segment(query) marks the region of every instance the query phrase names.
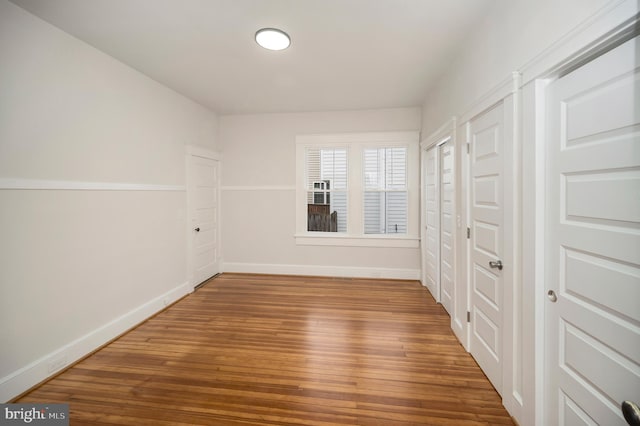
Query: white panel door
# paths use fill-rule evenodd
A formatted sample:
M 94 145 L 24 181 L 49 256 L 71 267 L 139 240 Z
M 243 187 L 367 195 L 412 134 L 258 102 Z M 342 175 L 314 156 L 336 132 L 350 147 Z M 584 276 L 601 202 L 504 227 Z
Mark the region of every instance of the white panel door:
M 504 137 L 503 133 L 504 107 L 501 103 L 470 121 L 470 216 L 471 220 L 470 259 L 470 288 L 471 318 L 470 351 L 497 391 L 501 394 L 502 382 L 502 334 L 503 312 L 503 275 L 502 270 L 504 219 L 503 185 L 504 173 Z
M 440 209 L 440 288 L 441 302 L 444 308 L 451 314 L 454 304 L 454 284 L 453 280 L 454 274 L 454 269 L 453 212 L 454 191 L 453 170 L 453 143 L 449 140 L 438 147 L 439 155 Z
M 550 84 L 547 89 L 547 210 L 545 291 L 548 297 L 545 304 L 545 425 L 626 425 L 619 406 L 624 399 L 640 402 L 640 76 L 638 65 L 639 47 L 637 38 L 627 42 Z
M 192 155 L 189 158 L 189 198 L 191 225 L 191 266 L 193 277 L 192 282 L 195 286 L 219 272 L 218 257 L 219 259 L 218 246 L 218 160 Z
M 426 151 L 425 156 L 425 214 L 426 232 L 425 257 L 426 273 L 425 275 L 427 287 L 436 301 L 440 303 L 439 261 L 439 237 L 440 233 L 439 224 L 438 185 L 437 154 L 438 148 L 434 146 Z

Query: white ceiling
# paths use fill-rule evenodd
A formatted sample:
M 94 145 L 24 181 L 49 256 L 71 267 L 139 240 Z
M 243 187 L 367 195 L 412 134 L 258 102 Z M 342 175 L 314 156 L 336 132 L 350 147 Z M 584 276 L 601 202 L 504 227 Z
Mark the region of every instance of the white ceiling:
M 441 74 L 474 26 L 496 0 L 11 0 L 16 4 L 158 81 L 221 114 L 362 109 L 418 106 L 422 104 L 430 87 Z M 254 33 L 262 27 L 277 27 L 287 32 L 292 38 L 292 46 L 287 50 L 275 52 L 262 49 L 254 42 Z

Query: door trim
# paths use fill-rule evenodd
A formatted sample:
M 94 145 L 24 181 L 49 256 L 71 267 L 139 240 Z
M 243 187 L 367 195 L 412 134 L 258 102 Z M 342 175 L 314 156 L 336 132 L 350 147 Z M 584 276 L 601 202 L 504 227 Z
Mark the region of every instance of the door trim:
M 502 339 L 502 369 L 501 392 L 504 407 L 516 418 L 520 418 L 525 383 L 524 379 L 525 369 L 521 358 L 525 355 L 522 342 L 525 337 L 521 334 L 525 301 L 522 299 L 521 282 L 522 245 L 521 232 L 522 194 L 520 190 L 522 178 L 521 131 L 519 124 L 521 97 L 520 90 L 521 74 L 513 71 L 510 76 L 472 106 L 463 116 L 460 133 L 465 135 L 461 145 L 461 153 L 464 158 L 461 163 L 464 186 L 462 193 L 463 207 L 459 213 L 465 217 L 465 227 L 471 227 L 471 167 L 470 158 L 466 147 L 470 142 L 470 121 L 503 102 L 504 165 L 503 169 L 504 177 L 503 187 L 504 207 L 503 261 L 505 268 L 503 275 L 503 314 L 501 335 Z M 465 243 L 461 246 L 460 251 L 464 250 L 465 258 L 461 263 L 461 269 L 458 276 L 465 277 L 466 295 L 467 301 L 466 310 L 471 311 L 471 240 L 464 235 Z M 469 326 L 467 323 L 467 351 L 472 352 Z
M 596 58 L 620 44 L 621 40 L 631 38 L 638 30 L 638 4 L 632 0 L 622 0 L 613 2 L 587 21 L 521 68 L 523 75 L 521 84 L 522 130 L 521 160 L 523 165 L 522 182 L 522 261 L 522 298 L 533 302 L 524 305 L 522 331 L 525 336 L 523 358 L 525 386 L 518 419 L 532 419 L 525 422 L 526 425 L 544 426 L 545 412 L 545 399 L 544 360 L 546 349 L 544 329 L 546 296 L 545 291 L 545 249 L 547 242 L 544 232 L 546 228 L 545 173 L 546 156 L 545 123 L 546 86 L 569 70 Z
M 194 287 L 200 283 L 194 281 L 193 248 L 193 234 L 191 225 L 193 218 L 192 214 L 191 185 L 192 176 L 190 159 L 193 157 L 200 157 L 218 161 L 218 184 L 217 188 L 218 200 L 218 205 L 216 221 L 216 230 L 218 237 L 218 245 L 217 249 L 218 257 L 217 262 L 218 266 L 217 270 L 221 272 L 222 260 L 221 251 L 222 247 L 221 238 L 221 174 L 221 156 L 219 152 L 198 146 L 190 145 L 186 145 L 185 162 L 186 196 L 185 202 L 186 208 L 185 240 L 186 248 L 187 282 L 193 292 Z
M 507 324 L 505 308 L 509 301 L 506 297 L 506 288 L 510 286 L 509 272 L 513 266 L 509 256 L 508 242 L 510 234 L 507 222 L 510 198 L 506 186 L 508 179 L 509 162 L 508 149 L 512 143 L 509 132 L 509 109 L 506 97 L 474 117 L 467 124 L 469 154 L 468 187 L 468 225 L 471 236 L 467 238 L 468 256 L 467 261 L 468 309 L 470 313 L 469 334 L 469 350 L 500 395 L 506 394 L 504 379 L 507 374 L 505 360 L 507 352 Z M 475 205 L 476 194 L 475 175 L 480 170 L 482 180 L 495 178 L 492 187 L 493 191 L 479 191 L 492 194 L 496 203 L 495 208 L 485 205 Z M 500 142 L 484 148 L 488 151 L 478 156 L 478 169 L 474 165 L 478 146 L 473 143 L 475 135 L 491 135 L 495 128 L 500 128 L 497 132 Z M 493 281 L 495 276 L 496 295 L 481 295 L 482 291 L 475 289 L 477 267 L 482 268 L 482 275 L 487 274 L 487 280 Z M 474 225 L 490 221 L 485 231 L 488 245 L 484 251 L 481 246 L 475 247 L 479 237 L 479 228 Z M 485 262 L 497 259 L 503 260 L 505 270 L 496 273 L 490 272 Z M 483 328 L 488 335 L 493 330 L 494 341 L 483 339 Z M 492 229 L 498 229 L 492 239 L 487 235 L 492 234 Z M 495 250 L 492 256 L 485 250 Z M 479 264 L 477 255 L 484 259 Z M 480 320 L 485 322 L 483 327 Z
M 588 51 L 580 51 L 549 71 L 541 78 L 535 80 L 535 102 L 536 116 L 532 119 L 536 127 L 535 147 L 536 153 L 536 164 L 534 182 L 536 189 L 536 229 L 540 230 L 540 238 L 535 239 L 535 250 L 536 254 L 535 269 L 535 298 L 537 306 L 535 310 L 536 362 L 536 369 L 542 374 L 536 374 L 536 425 L 543 425 L 548 416 L 547 396 L 550 389 L 547 380 L 549 366 L 546 359 L 547 351 L 547 337 L 545 331 L 547 320 L 547 310 L 546 291 L 548 287 L 548 281 L 549 266 L 544 258 L 549 242 L 549 235 L 547 231 L 547 204 L 546 199 L 547 171 L 545 166 L 550 159 L 545 136 L 548 128 L 546 123 L 548 92 L 550 85 L 567 74 L 611 51 L 624 42 L 636 37 L 640 31 L 637 27 L 638 15 L 635 19 L 636 27 L 633 31 L 629 30 L 628 21 L 624 25 L 609 33 L 607 39 L 599 39 L 592 43 Z
M 439 214 L 440 210 L 439 195 L 439 157 L 437 145 L 432 145 L 428 148 L 422 150 L 421 179 L 421 222 L 424 221 L 421 225 L 421 254 L 422 272 L 421 277 L 423 286 L 427 288 L 437 303 L 441 303 L 440 272 L 440 253 L 439 249 L 437 250 L 436 263 L 436 271 L 434 279 L 435 288 L 430 288 L 428 284 L 427 269 L 427 253 L 428 249 L 427 226 L 426 220 L 427 214 L 427 188 L 426 181 L 427 173 L 428 153 L 433 149 L 434 170 L 433 174 L 436 182 L 433 183 L 435 192 L 436 211 L 438 212 L 438 216 L 436 220 L 438 232 L 436 248 L 440 246 L 440 225 Z
M 596 14 L 579 25 L 520 68 L 523 76 L 522 84 L 527 84 L 536 80 L 547 79 L 563 70 L 576 66 L 580 61 L 588 58 L 593 59 L 597 56 L 597 51 L 603 52 L 611 49 L 616 41 L 620 41 L 621 36 L 638 31 L 637 25 L 639 9 L 636 0 L 612 0 Z

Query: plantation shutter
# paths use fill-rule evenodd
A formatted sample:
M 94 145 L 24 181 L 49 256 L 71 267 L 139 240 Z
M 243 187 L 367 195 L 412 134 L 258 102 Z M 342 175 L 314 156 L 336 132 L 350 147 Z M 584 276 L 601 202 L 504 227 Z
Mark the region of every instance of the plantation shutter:
M 408 208 L 407 189 L 407 147 L 387 147 L 389 148 L 365 149 L 363 157 L 365 186 L 364 197 L 364 234 L 407 234 L 407 212 Z
M 336 224 L 335 229 L 331 226 L 321 230 L 325 232 L 347 232 L 347 183 L 348 169 L 347 158 L 348 152 L 346 148 L 308 148 L 306 152 L 306 172 L 307 204 L 318 206 L 314 211 L 318 212 L 326 210 L 335 218 Z M 315 228 L 308 226 L 308 230 L 320 230 Z M 312 216 L 308 215 L 308 221 Z

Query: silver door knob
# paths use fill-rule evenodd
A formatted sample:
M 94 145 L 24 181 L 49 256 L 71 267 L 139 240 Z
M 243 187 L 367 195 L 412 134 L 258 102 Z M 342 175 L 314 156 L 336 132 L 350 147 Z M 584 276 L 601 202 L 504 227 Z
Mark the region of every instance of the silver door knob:
M 502 260 L 497 260 L 499 261 L 491 261 L 489 262 L 489 266 L 492 268 L 498 268 L 496 269 L 501 270 L 503 269 L 503 265 L 501 261 Z
M 551 302 L 555 303 L 557 300 L 557 296 L 555 292 L 553 290 L 549 290 L 547 294 L 548 297 Z

